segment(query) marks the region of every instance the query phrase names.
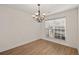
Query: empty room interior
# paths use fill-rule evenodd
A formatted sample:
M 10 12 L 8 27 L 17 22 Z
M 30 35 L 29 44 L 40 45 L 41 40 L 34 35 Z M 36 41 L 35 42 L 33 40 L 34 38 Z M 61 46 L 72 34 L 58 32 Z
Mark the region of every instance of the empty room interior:
M 78 55 L 79 53 L 79 5 L 77 4 L 0 4 L 0 55 Z

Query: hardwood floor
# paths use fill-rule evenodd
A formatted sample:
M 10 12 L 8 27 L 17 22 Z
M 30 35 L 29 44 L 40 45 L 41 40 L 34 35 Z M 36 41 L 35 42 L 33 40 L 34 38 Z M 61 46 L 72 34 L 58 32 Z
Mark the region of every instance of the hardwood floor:
M 35 41 L 34 41 L 28 44 L 27 44 L 14 48 L 0 53 L 2 55 L 74 55 L 78 54 L 78 53 L 77 49 L 66 46 L 52 42 L 45 40 L 40 39 Z

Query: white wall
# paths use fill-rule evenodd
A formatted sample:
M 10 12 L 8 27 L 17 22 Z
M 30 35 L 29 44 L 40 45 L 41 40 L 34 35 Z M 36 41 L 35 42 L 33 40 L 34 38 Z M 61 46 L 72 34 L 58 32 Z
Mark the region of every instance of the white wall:
M 45 34 L 46 31 L 45 30 L 44 23 L 41 24 L 42 28 L 41 30 L 42 30 L 41 34 L 42 32 L 42 36 L 40 36 L 44 39 L 48 40 L 59 43 L 60 44 L 66 45 L 69 46 L 76 48 L 78 48 L 78 43 L 77 45 L 78 41 L 78 9 L 76 8 L 74 9 L 73 9 L 62 12 L 55 14 L 53 14 L 47 17 L 50 19 L 61 17 L 66 17 L 66 40 L 65 41 L 63 40 L 54 39 L 46 37 L 45 35 L 46 33 Z
M 15 47 L 29 42 L 34 40 L 39 39 L 39 34 L 40 36 L 39 31 L 40 33 L 40 26 L 39 28 L 40 24 L 39 23 L 33 22 L 32 16 L 29 14 L 26 13 L 28 12 L 23 12 L 23 11 L 11 8 L 0 5 L 0 52 L 6 50 L 10 49 Z
M 79 6 L 78 8 L 78 42 L 77 40 L 78 44 L 77 42 L 78 50 L 79 52 Z

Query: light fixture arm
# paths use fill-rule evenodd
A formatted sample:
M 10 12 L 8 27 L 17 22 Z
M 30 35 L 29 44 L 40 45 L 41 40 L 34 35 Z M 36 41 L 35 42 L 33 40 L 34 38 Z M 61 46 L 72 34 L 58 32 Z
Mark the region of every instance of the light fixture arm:
M 38 4 L 38 14 L 40 17 L 40 4 Z

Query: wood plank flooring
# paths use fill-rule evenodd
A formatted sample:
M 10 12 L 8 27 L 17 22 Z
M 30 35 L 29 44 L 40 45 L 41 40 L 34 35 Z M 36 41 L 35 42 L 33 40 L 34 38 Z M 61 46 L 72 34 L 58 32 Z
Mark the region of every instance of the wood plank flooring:
M 14 48 L 0 53 L 0 55 L 74 55 L 78 54 L 78 53 L 77 49 L 66 46 L 52 42 L 46 40 L 40 39 L 38 40 L 37 40 L 27 44 Z

